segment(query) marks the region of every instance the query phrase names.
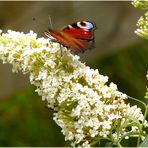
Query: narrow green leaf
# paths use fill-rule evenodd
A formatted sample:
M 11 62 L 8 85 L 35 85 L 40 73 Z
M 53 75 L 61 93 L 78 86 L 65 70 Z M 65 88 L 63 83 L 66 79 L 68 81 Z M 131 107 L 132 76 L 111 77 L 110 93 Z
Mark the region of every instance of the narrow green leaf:
M 112 147 L 113 146 L 113 142 L 107 142 L 105 145 L 105 147 Z
M 140 147 L 148 147 L 148 135 L 143 142 L 138 146 Z

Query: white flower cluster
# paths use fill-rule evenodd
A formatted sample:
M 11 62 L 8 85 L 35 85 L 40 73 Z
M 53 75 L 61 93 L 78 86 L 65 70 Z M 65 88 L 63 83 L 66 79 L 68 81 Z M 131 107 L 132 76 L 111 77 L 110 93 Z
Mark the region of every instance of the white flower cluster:
M 145 12 L 145 17 L 142 16 L 142 18 L 141 16 L 137 23 L 138 28 L 139 27 L 135 32 L 136 34 L 143 38 L 148 39 L 148 11 L 146 14 Z
M 93 146 L 92 143 L 98 142 L 101 138 L 120 140 L 124 134 L 139 130 L 133 127 L 127 130 L 126 126 L 129 126 L 131 122 L 133 122 L 132 118 L 134 118 L 138 121 L 142 121 L 144 117 L 140 109 L 136 107 L 131 107 L 125 103 L 126 95 L 118 91 L 117 87 L 114 83 L 110 83 L 109 87 L 107 84 L 108 77 L 99 74 L 98 70 L 91 69 L 83 63 L 79 62 L 79 56 L 70 54 L 70 51 L 63 47 L 62 47 L 57 43 L 53 43 L 49 40 L 44 38 L 37 38 L 37 35 L 31 31 L 30 33 L 26 34 L 13 31 L 9 30 L 8 33 L 1 33 L 0 38 L 0 59 L 2 59 L 4 63 L 11 63 L 13 66 L 13 71 L 17 71 L 21 70 L 24 74 L 29 73 L 30 75 L 30 82 L 37 87 L 36 91 L 42 98 L 48 102 L 48 106 L 54 110 L 54 119 L 57 124 L 61 127 L 66 140 L 70 140 L 73 146 L 81 146 L 86 147 Z M 61 57 L 61 47 L 63 54 Z
M 145 16 L 140 17 L 140 18 L 137 23 L 138 28 L 135 32 L 136 34 L 143 38 L 148 39 L 148 11 L 147 13 L 146 11 Z M 132 3 L 136 8 L 138 8 L 148 10 L 148 0 L 133 0 Z
M 136 8 L 147 9 L 148 9 L 148 0 L 133 0 L 132 3 Z

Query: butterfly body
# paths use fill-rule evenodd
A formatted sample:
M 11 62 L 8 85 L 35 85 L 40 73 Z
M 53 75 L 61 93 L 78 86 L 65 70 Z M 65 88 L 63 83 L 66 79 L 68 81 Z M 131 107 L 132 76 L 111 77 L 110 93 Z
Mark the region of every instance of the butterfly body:
M 73 23 L 64 28 L 60 30 L 55 30 L 49 29 L 48 32 L 45 32 L 45 35 L 52 40 L 58 42 L 63 45 L 69 48 L 71 48 L 71 50 L 77 53 L 82 52 L 83 52 L 88 49 L 90 49 L 94 47 L 94 31 L 96 27 L 95 27 L 94 23 L 93 23 L 89 21 L 81 21 L 83 22 L 79 22 Z

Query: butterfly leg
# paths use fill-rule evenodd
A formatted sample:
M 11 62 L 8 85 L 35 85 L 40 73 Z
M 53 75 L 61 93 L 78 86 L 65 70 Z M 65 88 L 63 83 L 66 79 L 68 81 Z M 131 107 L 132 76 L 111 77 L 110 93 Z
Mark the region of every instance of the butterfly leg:
M 49 41 L 52 48 L 53 48 L 52 41 Z
M 53 47 L 53 45 L 52 45 L 53 41 L 49 40 L 48 44 L 47 42 L 46 44 L 47 48 L 49 46 L 51 46 L 52 49 Z
M 60 49 L 61 57 L 63 56 L 62 47 L 61 43 L 60 45 Z
M 46 43 L 47 48 L 48 46 L 52 46 L 50 47 L 53 48 L 53 45 L 49 42 L 50 43 Z

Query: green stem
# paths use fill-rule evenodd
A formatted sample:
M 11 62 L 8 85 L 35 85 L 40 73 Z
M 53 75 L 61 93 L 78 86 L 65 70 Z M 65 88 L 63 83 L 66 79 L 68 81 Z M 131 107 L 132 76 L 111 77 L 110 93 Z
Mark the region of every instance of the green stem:
M 122 136 L 119 142 L 123 141 L 121 140 L 124 139 L 126 136 L 131 137 L 137 137 L 138 139 L 139 135 L 139 132 L 130 132 L 132 133 L 128 133 Z M 143 136 L 145 135 L 143 134 L 142 134 Z
M 147 105 L 143 102 L 142 101 L 132 97 L 128 96 L 128 98 L 129 98 L 138 102 L 139 102 L 144 105 L 145 109 L 146 109 Z
M 144 124 L 145 121 L 148 113 L 148 105 L 147 105 L 143 102 L 139 100 L 129 96 L 127 96 L 131 99 L 137 101 L 144 105 L 145 109 L 144 118 L 142 122 L 141 127 L 139 133 L 140 131 L 139 136 L 137 142 L 137 147 L 140 143 L 140 139 L 142 134 L 142 131 Z
M 111 140 L 117 147 L 121 147 L 122 148 L 122 146 L 119 141 L 120 140 L 116 141 L 112 136 Z
M 117 142 L 117 146 L 121 148 L 122 148 L 122 144 L 121 146 L 120 142 Z
M 144 119 L 142 123 L 142 127 L 143 129 L 144 122 L 146 119 L 148 112 L 148 106 L 147 104 L 146 109 L 144 115 Z

